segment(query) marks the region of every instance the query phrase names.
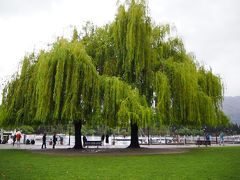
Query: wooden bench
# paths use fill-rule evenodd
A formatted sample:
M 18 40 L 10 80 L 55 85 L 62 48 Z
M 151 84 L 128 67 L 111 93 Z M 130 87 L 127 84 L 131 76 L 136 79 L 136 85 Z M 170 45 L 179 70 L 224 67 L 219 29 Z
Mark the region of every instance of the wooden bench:
M 86 147 L 91 146 L 98 146 L 96 147 L 101 146 L 102 146 L 102 141 L 85 141 L 84 144 L 84 146 L 88 146 Z
M 200 146 L 201 145 L 206 145 L 204 146 L 211 145 L 211 141 L 209 140 L 197 140 L 196 143 L 196 145 Z

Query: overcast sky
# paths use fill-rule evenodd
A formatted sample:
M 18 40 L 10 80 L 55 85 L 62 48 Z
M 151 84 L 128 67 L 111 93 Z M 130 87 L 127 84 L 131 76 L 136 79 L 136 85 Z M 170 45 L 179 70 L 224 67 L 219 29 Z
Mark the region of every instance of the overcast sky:
M 240 0 L 170 0 L 149 0 L 148 3 L 152 20 L 158 24 L 168 23 L 176 26 L 177 33 L 183 40 L 186 48 L 188 52 L 193 52 L 199 62 L 207 67 L 211 67 L 214 73 L 220 75 L 224 83 L 226 96 L 240 96 L 240 72 L 239 68 L 240 62 L 240 13 L 239 9 L 240 5 Z M 0 81 L 2 82 L 10 77 L 18 69 L 19 65 L 25 54 L 33 51 L 37 51 L 42 48 L 46 48 L 48 43 L 52 42 L 59 36 L 70 37 L 73 25 L 80 29 L 88 21 L 92 22 L 96 25 L 100 26 L 113 21 L 117 10 L 116 0 L 19 0 L 0 0 Z M 1 82 L 0 90 L 3 88 Z

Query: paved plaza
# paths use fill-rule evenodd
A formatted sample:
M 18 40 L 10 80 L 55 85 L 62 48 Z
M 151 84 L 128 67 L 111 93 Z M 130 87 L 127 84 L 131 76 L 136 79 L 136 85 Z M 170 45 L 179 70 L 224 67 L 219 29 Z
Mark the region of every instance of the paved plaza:
M 19 148 L 15 143 L 14 147 L 12 144 L 0 144 L 0 149 L 19 149 L 36 150 L 34 149 L 39 150 L 41 149 L 41 145 L 40 144 L 32 145 L 20 144 Z M 173 148 L 199 148 L 197 145 L 193 144 L 179 145 L 175 145 L 171 144 L 167 145 L 163 144 L 164 145 L 141 145 L 141 147 L 146 148 L 168 148 L 166 149 Z M 118 148 L 125 148 L 128 146 L 124 145 L 105 145 L 103 146 L 99 146 L 98 148 L 113 148 L 111 149 Z M 56 145 L 55 149 L 66 149 L 73 148 L 73 145 L 69 146 L 70 145 Z M 226 146 L 240 146 L 240 144 L 227 144 L 227 143 L 223 145 Z M 218 144 L 213 144 L 210 146 L 206 146 L 209 147 L 223 147 Z M 47 145 L 47 149 L 52 149 L 52 145 Z M 96 148 L 98 147 L 92 146 L 94 147 L 90 146 L 92 147 L 87 147 L 86 149 Z M 202 145 L 201 145 L 200 147 L 206 147 Z

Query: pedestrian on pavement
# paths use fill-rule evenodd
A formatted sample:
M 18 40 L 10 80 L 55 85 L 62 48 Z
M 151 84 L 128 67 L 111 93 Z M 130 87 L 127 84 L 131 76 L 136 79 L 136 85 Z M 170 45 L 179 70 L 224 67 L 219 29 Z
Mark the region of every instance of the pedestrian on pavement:
M 18 147 L 20 147 L 20 141 L 22 136 L 20 131 L 19 130 L 16 134 L 17 146 Z
M 42 138 L 42 150 L 43 148 L 44 146 L 46 150 L 46 134 L 45 132 Z
M 223 145 L 224 147 L 224 133 L 222 131 L 220 134 L 220 141 L 219 145 Z
M 85 148 L 85 144 L 87 140 L 86 136 L 84 134 L 83 139 L 83 145 Z
M 55 149 L 55 147 L 57 140 L 56 133 L 54 133 L 53 138 L 53 149 Z
M 13 139 L 13 147 L 15 145 L 16 139 L 16 134 L 14 134 Z
M 106 144 L 109 144 L 109 135 L 107 133 L 106 137 L 106 141 L 105 139 Z

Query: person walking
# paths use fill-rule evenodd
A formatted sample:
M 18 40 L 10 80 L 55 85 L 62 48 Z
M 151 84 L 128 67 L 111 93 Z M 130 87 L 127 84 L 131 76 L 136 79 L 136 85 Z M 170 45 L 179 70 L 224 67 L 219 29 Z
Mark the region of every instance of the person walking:
M 60 145 L 63 145 L 63 137 L 61 136 L 59 137 L 60 141 Z
M 42 138 L 42 150 L 43 148 L 44 146 L 46 150 L 46 134 L 45 132 Z
M 109 135 L 107 133 L 105 141 L 107 145 L 108 143 L 109 145 Z
M 206 146 L 209 145 L 211 145 L 210 134 L 208 132 L 206 135 Z
M 87 140 L 86 136 L 84 134 L 83 139 L 83 145 L 85 148 L 85 144 Z
M 54 133 L 53 138 L 53 149 L 55 149 L 56 141 L 57 143 L 56 133 Z
M 101 137 L 102 146 L 104 146 L 104 141 L 105 137 L 104 133 Z
M 18 147 L 20 147 L 20 141 L 22 136 L 21 135 L 20 131 L 19 130 L 16 134 L 17 146 Z
M 222 131 L 220 134 L 220 141 L 219 145 L 223 145 L 224 147 L 224 133 Z
M 16 134 L 14 134 L 13 139 L 13 147 L 15 145 L 16 139 Z

